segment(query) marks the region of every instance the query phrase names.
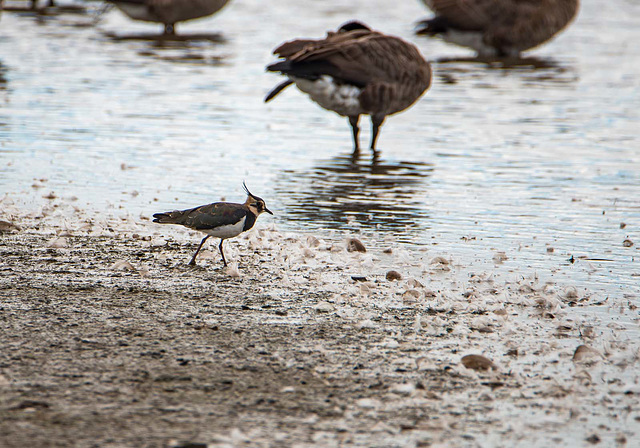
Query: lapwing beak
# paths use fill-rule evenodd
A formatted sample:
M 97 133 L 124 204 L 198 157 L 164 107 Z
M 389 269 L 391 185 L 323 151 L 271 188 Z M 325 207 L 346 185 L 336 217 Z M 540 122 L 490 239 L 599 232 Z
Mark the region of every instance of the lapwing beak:
M 265 207 L 264 210 L 266 212 L 272 215 L 273 215 L 273 211 L 272 213 L 270 210 Z

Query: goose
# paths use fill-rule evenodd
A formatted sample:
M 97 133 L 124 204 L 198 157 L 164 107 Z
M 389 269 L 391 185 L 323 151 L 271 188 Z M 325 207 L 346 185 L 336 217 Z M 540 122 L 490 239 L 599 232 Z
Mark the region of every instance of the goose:
M 336 32 L 328 32 L 324 39 L 297 39 L 283 43 L 272 52 L 282 59 L 267 66 L 267 71 L 282 73 L 288 79 L 274 87 L 263 101 L 268 102 L 292 83 L 322 107 L 348 118 L 352 131 L 355 152 L 359 152 L 358 125 L 360 115 L 370 115 L 372 124 L 371 150 L 375 152 L 379 129 L 387 116 L 403 111 L 413 105 L 430 87 L 432 75 L 430 64 L 424 59 L 416 47 L 400 38 L 375 31 L 359 21 L 350 21 L 341 26 Z
M 480 57 L 519 57 L 520 53 L 538 46 L 549 40 L 570 23 L 577 13 L 579 6 L 579 0 L 422 0 L 435 13 L 435 17 L 419 22 L 416 33 L 433 36 L 440 35 L 445 41 L 474 49 Z
M 114 4 L 131 19 L 137 20 L 160 23 L 164 24 L 164 35 L 175 35 L 175 23 L 212 15 L 221 9 L 227 4 L 229 0 L 106 0 Z

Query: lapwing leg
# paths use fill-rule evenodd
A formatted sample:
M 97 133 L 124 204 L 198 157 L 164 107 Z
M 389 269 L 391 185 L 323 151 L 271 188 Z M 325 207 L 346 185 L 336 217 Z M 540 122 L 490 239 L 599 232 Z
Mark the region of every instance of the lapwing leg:
M 354 153 L 357 153 L 359 150 L 359 140 L 358 142 L 359 129 L 358 125 L 359 119 L 359 115 L 355 115 L 357 116 L 350 116 L 349 118 L 349 122 L 351 126 L 352 130 L 354 145 Z
M 165 25 L 164 34 L 167 35 L 174 35 L 175 33 L 175 24 L 171 23 L 167 23 L 163 25 Z
M 385 119 L 384 115 L 381 116 L 373 115 L 371 116 L 372 128 L 372 136 L 370 148 L 373 152 L 377 148 L 375 148 L 378 135 L 380 126 L 381 126 Z
M 203 238 L 197 250 L 189 263 L 189 265 L 193 266 L 197 264 L 196 263 L 195 261 L 198 254 L 206 240 L 210 237 L 209 236 L 208 234 L 207 236 Z
M 223 243 L 224 239 L 221 239 L 219 247 L 220 252 L 222 256 L 223 261 L 225 268 L 227 265 L 227 264 L 223 251 Z

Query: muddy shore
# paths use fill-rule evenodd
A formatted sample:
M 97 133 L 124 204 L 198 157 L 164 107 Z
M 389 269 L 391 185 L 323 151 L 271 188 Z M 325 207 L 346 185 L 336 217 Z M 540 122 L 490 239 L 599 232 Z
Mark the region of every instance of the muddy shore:
M 173 446 L 550 446 L 631 446 L 640 429 L 637 328 L 638 311 L 632 300 L 621 300 L 525 278 L 512 282 L 501 279 L 499 259 L 491 272 L 466 273 L 460 261 L 427 252 L 417 261 L 391 245 L 362 240 L 368 252 L 349 251 L 349 242 L 313 235 L 282 233 L 266 224 L 226 244 L 230 268 L 223 269 L 214 244 L 203 253 L 196 268 L 186 265 L 200 238 L 185 230 L 156 226 L 141 218 L 101 220 L 77 212 L 73 220 L 62 219 L 54 213 L 23 214 L 5 204 L 0 245 L 0 397 L 0 438 L 7 447 L 36 446 L 166 447 Z M 462 363 L 464 355 L 482 355 L 493 364 Z M 381 261 L 396 266 L 401 279 L 389 280 Z M 420 276 L 407 276 L 408 266 L 424 266 Z

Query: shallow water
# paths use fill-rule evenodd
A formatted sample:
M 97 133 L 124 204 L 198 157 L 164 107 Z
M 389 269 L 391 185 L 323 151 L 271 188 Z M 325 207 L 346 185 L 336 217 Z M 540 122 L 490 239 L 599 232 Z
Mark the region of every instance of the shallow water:
M 6 193 L 26 207 L 39 207 L 52 190 L 62 202 L 72 200 L 78 207 L 148 216 L 167 209 L 185 208 L 218 200 L 243 201 L 242 180 L 277 214 L 260 218 L 262 225 L 271 221 L 286 230 L 311 231 L 330 228 L 338 235 L 359 232 L 383 246 L 401 244 L 415 253 L 445 254 L 465 264 L 492 266 L 496 252 L 505 252 L 504 266 L 518 276 L 535 274 L 627 299 L 636 299 L 639 291 L 640 159 L 637 143 L 640 95 L 639 3 L 626 0 L 585 3 L 576 22 L 553 42 L 528 54 L 532 59 L 520 65 L 504 67 L 467 60 L 470 51 L 412 35 L 414 22 L 429 13 L 416 1 L 397 2 L 391 12 L 383 1 L 280 2 L 266 10 L 264 2 L 237 0 L 216 16 L 178 26 L 178 33 L 207 35 L 193 41 L 163 43 L 146 38 L 160 32 L 160 26 L 133 22 L 114 9 L 103 12 L 101 3 L 88 3 L 84 12 L 53 11 L 48 14 L 4 12 L 0 24 L 0 194 Z M 263 70 L 273 58 L 269 52 L 280 42 L 298 36 L 320 36 L 352 17 L 414 42 L 434 65 L 435 77 L 431 90 L 412 109 L 386 120 L 378 144 L 381 153 L 375 160 L 366 149 L 357 160 L 351 157 L 351 137 L 347 120 L 319 108 L 292 87 L 266 106 L 261 100 L 280 78 Z M 369 121 L 363 119 L 362 146 L 369 142 Z M 624 248 L 625 238 L 636 244 Z

